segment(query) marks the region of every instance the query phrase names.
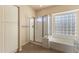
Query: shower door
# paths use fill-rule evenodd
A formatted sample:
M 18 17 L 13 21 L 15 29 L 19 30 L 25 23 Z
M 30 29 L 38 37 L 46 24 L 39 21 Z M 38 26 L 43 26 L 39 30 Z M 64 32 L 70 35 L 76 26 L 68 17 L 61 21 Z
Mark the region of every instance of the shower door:
M 35 41 L 38 42 L 42 42 L 42 40 L 46 35 L 46 38 L 49 34 L 49 30 L 47 29 L 51 27 L 50 26 L 49 23 L 50 25 L 50 20 L 48 15 L 44 16 L 41 16 L 36 18 L 35 21 Z
M 43 16 L 43 37 L 47 36 L 46 37 L 49 35 L 48 34 L 48 16 Z
M 42 31 L 42 17 L 37 17 L 35 20 L 35 41 L 38 42 L 42 42 L 42 34 L 43 36 Z

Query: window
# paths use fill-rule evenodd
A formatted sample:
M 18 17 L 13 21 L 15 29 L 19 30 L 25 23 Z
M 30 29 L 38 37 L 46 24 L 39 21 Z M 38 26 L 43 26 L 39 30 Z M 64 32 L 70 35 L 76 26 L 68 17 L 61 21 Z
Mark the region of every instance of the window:
M 76 16 L 75 12 L 69 12 L 71 13 L 67 13 L 55 15 L 54 20 L 55 18 L 55 34 L 68 35 L 75 35 L 75 22 Z

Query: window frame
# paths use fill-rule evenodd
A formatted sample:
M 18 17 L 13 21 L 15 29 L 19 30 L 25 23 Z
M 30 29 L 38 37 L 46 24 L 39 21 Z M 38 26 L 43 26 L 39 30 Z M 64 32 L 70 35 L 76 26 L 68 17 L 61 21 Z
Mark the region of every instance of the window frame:
M 53 31 L 52 35 L 56 35 L 56 31 L 55 22 L 55 16 L 60 15 L 66 14 L 69 13 L 75 13 L 76 14 L 75 27 L 75 35 L 70 35 L 72 36 L 68 35 L 69 36 L 64 35 L 64 37 L 72 37 L 77 36 L 77 15 L 78 13 L 76 12 L 79 12 L 79 9 L 75 9 L 77 10 L 72 10 L 66 11 L 55 13 L 52 14 L 53 26 Z M 61 36 L 63 35 L 58 35 Z

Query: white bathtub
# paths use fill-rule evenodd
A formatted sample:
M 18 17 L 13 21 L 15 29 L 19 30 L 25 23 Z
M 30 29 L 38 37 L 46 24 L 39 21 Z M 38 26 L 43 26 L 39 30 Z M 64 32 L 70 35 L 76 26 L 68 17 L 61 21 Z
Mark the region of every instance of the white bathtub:
M 49 39 L 49 44 L 50 48 L 51 48 L 64 52 L 74 52 L 74 38 L 65 37 L 61 38 L 57 38 L 56 36 L 53 37 L 51 36 L 46 37 Z

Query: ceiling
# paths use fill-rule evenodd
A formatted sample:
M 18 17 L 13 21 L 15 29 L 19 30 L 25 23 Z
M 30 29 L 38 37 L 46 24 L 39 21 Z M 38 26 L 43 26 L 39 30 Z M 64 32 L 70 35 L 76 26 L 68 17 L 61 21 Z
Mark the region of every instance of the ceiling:
M 30 5 L 30 7 L 31 7 L 35 10 L 40 10 L 48 7 L 53 6 L 53 7 L 57 5 Z

